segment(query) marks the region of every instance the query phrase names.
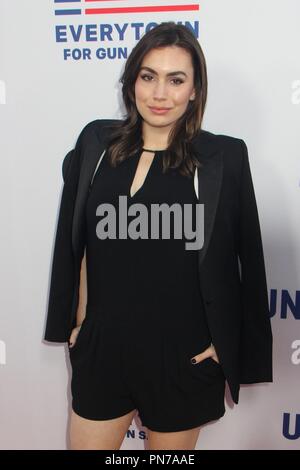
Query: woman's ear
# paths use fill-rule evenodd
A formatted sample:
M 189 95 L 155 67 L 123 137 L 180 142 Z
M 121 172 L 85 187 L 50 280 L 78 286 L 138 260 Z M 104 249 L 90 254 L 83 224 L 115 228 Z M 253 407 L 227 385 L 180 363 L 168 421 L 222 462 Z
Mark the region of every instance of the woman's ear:
M 195 92 L 194 90 L 190 97 L 190 101 L 196 100 L 195 99 Z

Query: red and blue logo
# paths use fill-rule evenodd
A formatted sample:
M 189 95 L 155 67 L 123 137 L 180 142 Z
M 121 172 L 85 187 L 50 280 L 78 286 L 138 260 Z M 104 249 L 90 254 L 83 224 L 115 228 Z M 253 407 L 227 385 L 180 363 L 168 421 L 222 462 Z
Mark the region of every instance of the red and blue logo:
M 95 15 L 114 14 L 160 12 L 178 12 L 199 11 L 199 3 L 179 4 L 175 4 L 174 2 L 166 0 L 149 0 L 145 1 L 146 5 L 130 5 L 131 2 L 127 0 L 54 0 L 55 6 L 55 15 L 63 16 L 76 15 Z M 115 2 L 123 4 L 122 6 L 116 6 Z

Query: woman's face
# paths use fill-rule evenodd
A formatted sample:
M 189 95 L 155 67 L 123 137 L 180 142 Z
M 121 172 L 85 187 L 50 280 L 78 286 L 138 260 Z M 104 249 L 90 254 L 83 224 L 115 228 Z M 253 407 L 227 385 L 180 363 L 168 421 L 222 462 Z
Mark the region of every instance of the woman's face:
M 190 53 L 181 47 L 175 46 L 169 46 L 157 49 L 152 49 L 144 58 L 141 65 L 135 85 L 135 96 L 137 109 L 146 124 L 153 127 L 164 127 L 171 128 L 176 121 L 184 114 L 188 105 L 189 101 L 195 98 L 193 65 Z

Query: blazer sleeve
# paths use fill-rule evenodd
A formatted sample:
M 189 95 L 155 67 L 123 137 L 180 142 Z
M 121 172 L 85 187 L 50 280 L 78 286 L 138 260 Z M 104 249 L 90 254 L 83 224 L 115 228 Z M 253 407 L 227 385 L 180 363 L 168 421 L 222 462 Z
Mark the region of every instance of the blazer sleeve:
M 74 287 L 74 262 L 72 246 L 72 224 L 81 164 L 82 156 L 82 149 L 87 129 L 87 125 L 81 132 L 73 149 L 68 152 L 63 161 L 62 166 L 62 175 L 64 181 L 60 203 L 51 267 L 51 276 L 47 310 L 47 315 L 44 339 L 53 342 L 67 342 L 69 338 L 70 327 L 72 320 L 72 307 Z
M 243 158 L 240 183 L 240 201 L 239 234 L 238 252 L 241 268 L 242 306 L 242 329 L 240 349 L 240 383 L 273 382 L 272 360 L 272 346 L 273 342 L 269 309 L 268 294 L 262 240 L 257 206 L 249 163 L 248 150 L 245 142 L 241 140 Z
M 74 149 L 73 149 L 68 152 L 63 161 L 62 167 L 62 171 L 63 181 L 65 182 L 67 178 L 68 172 L 70 166 L 70 162 L 74 153 Z

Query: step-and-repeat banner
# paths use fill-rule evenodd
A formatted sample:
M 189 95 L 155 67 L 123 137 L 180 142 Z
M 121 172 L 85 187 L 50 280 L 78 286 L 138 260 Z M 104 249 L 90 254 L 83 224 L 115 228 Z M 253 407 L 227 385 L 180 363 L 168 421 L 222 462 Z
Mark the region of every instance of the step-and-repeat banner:
M 65 155 L 74 145 L 81 129 L 90 121 L 99 118 L 121 118 L 123 114 L 119 79 L 126 59 L 132 48 L 145 32 L 161 22 L 171 20 L 188 26 L 198 38 L 206 56 L 208 71 L 208 99 L 203 129 L 244 139 L 247 144 L 260 216 L 266 264 L 274 341 L 274 384 L 242 385 L 239 405 L 234 405 L 226 391 L 226 414 L 222 419 L 204 426 L 199 436 L 196 449 L 297 449 L 300 444 L 299 366 L 300 362 L 300 267 L 299 227 L 300 145 L 299 138 L 300 116 L 300 89 L 299 28 L 300 4 L 298 0 L 132 0 L 29 0 L 0 0 L 0 99 L 1 285 L 0 344 L 0 449 L 67 449 L 70 405 L 70 366 L 67 346 L 43 342 L 51 260 L 62 182 L 61 164 Z M 142 427 L 137 414 L 128 430 L 121 449 L 144 449 L 148 431 Z

